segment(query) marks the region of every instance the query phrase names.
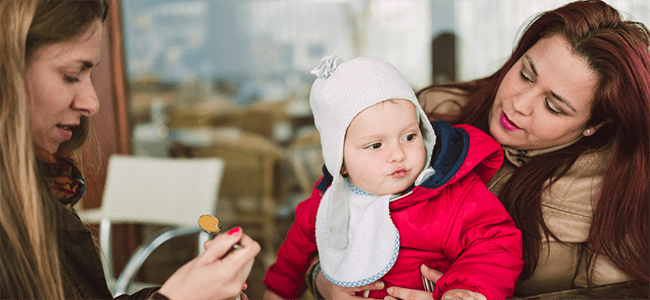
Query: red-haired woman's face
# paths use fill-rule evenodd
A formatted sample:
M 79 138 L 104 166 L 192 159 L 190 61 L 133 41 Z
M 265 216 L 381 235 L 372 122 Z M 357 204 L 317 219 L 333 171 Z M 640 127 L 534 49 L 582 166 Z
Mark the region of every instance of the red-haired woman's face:
M 588 66 L 585 60 L 574 52 L 566 40 L 557 34 L 540 40 L 519 59 L 508 72 L 498 89 L 490 115 L 489 131 L 500 144 L 521 150 L 539 149 L 563 144 L 573 140 L 582 134 L 591 136 L 598 128 L 586 126 L 590 117 L 591 103 L 597 81 L 596 75 Z

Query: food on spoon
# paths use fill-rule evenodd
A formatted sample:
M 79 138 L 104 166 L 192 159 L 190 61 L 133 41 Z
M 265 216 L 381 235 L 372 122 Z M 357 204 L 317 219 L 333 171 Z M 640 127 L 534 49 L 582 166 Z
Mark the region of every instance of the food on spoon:
M 219 220 L 215 217 L 211 215 L 203 215 L 199 217 L 198 222 L 200 227 L 205 231 L 209 233 L 218 233 L 222 230 L 221 229 L 219 225 Z

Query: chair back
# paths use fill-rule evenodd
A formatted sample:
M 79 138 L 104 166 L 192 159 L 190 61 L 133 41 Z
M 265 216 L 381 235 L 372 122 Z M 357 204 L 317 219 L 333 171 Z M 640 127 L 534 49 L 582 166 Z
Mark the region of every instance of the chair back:
M 218 194 L 225 163 L 220 158 L 189 158 L 185 159 L 113 155 L 109 161 L 106 183 L 101 207 L 102 215 L 107 216 L 115 223 L 126 222 L 181 226 L 197 226 L 197 218 L 203 214 L 215 214 L 217 207 Z
M 322 154 L 322 150 L 320 142 L 320 135 L 314 127 L 309 129 L 304 129 L 294 140 L 289 146 L 287 150 L 287 156 L 293 170 L 295 178 L 298 183 L 302 193 L 303 198 L 309 198 L 316 183 L 323 175 L 322 169 L 324 165 L 324 160 Z

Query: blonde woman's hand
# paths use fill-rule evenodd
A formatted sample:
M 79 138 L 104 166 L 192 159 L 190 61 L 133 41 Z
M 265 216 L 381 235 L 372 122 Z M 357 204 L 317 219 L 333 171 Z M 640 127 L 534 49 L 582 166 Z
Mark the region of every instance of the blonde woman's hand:
M 251 271 L 255 256 L 260 252 L 260 245 L 242 232 L 241 227 L 235 227 L 226 234 L 221 234 L 204 244 L 206 251 L 196 258 L 181 267 L 164 283 L 159 292 L 169 298 L 176 300 L 192 299 L 199 300 L 232 299 L 237 297 L 245 286 L 245 281 Z M 233 245 L 238 243 L 244 247 L 240 249 L 232 249 Z
M 240 297 L 238 298 L 234 298 L 229 300 L 249 300 L 248 296 L 243 292 L 243 291 L 247 289 L 248 285 L 245 281 L 244 284 L 241 289 L 241 291 L 238 296 Z
M 239 298 L 234 298 L 230 300 L 249 300 L 249 299 L 246 294 L 242 291 L 241 293 L 240 291 Z
M 320 294 L 326 299 L 334 299 L 338 300 L 349 299 L 369 299 L 364 297 L 355 296 L 356 291 L 357 292 L 369 290 L 380 290 L 384 288 L 384 284 L 380 281 L 376 281 L 367 285 L 362 286 L 358 287 L 342 287 L 334 284 L 327 280 L 320 270 L 316 277 L 316 286 Z
M 420 290 L 417 290 L 399 287 L 394 286 L 387 289 L 389 295 L 384 299 L 389 300 L 432 300 L 432 293 Z M 440 277 L 444 274 L 436 270 L 430 268 L 425 265 L 421 265 L 420 268 L 421 274 L 427 279 L 435 284 Z

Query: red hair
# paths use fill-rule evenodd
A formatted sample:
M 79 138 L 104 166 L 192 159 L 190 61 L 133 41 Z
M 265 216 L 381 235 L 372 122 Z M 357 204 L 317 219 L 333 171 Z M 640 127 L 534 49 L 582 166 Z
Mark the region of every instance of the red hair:
M 542 217 L 541 204 L 542 190 L 549 187 L 544 182 L 554 183 L 566 173 L 580 155 L 606 147 L 612 147 L 613 155 L 603 178 L 597 202 L 592 205 L 593 218 L 587 241 L 591 256 L 586 259 L 591 266 L 599 255 L 606 255 L 615 266 L 629 275 L 648 284 L 649 279 L 649 193 L 650 164 L 648 156 L 650 152 L 650 74 L 649 31 L 642 23 L 623 20 L 614 8 L 599 0 L 574 1 L 557 9 L 540 14 L 526 29 L 508 61 L 491 76 L 465 83 L 453 83 L 442 86 L 458 88 L 467 93 L 469 101 L 458 118 L 449 121 L 456 123 L 469 123 L 489 133 L 488 116 L 495 99 L 496 92 L 505 75 L 520 57 L 540 39 L 558 34 L 564 38 L 598 76 L 597 86 L 594 94 L 588 126 L 604 123 L 593 135 L 582 139 L 570 147 L 532 159 L 517 169 L 498 196 L 523 234 L 524 258 L 525 265 L 520 278 L 525 279 L 532 275 L 536 267 L 542 243 L 542 234 L 559 240 L 547 227 Z

